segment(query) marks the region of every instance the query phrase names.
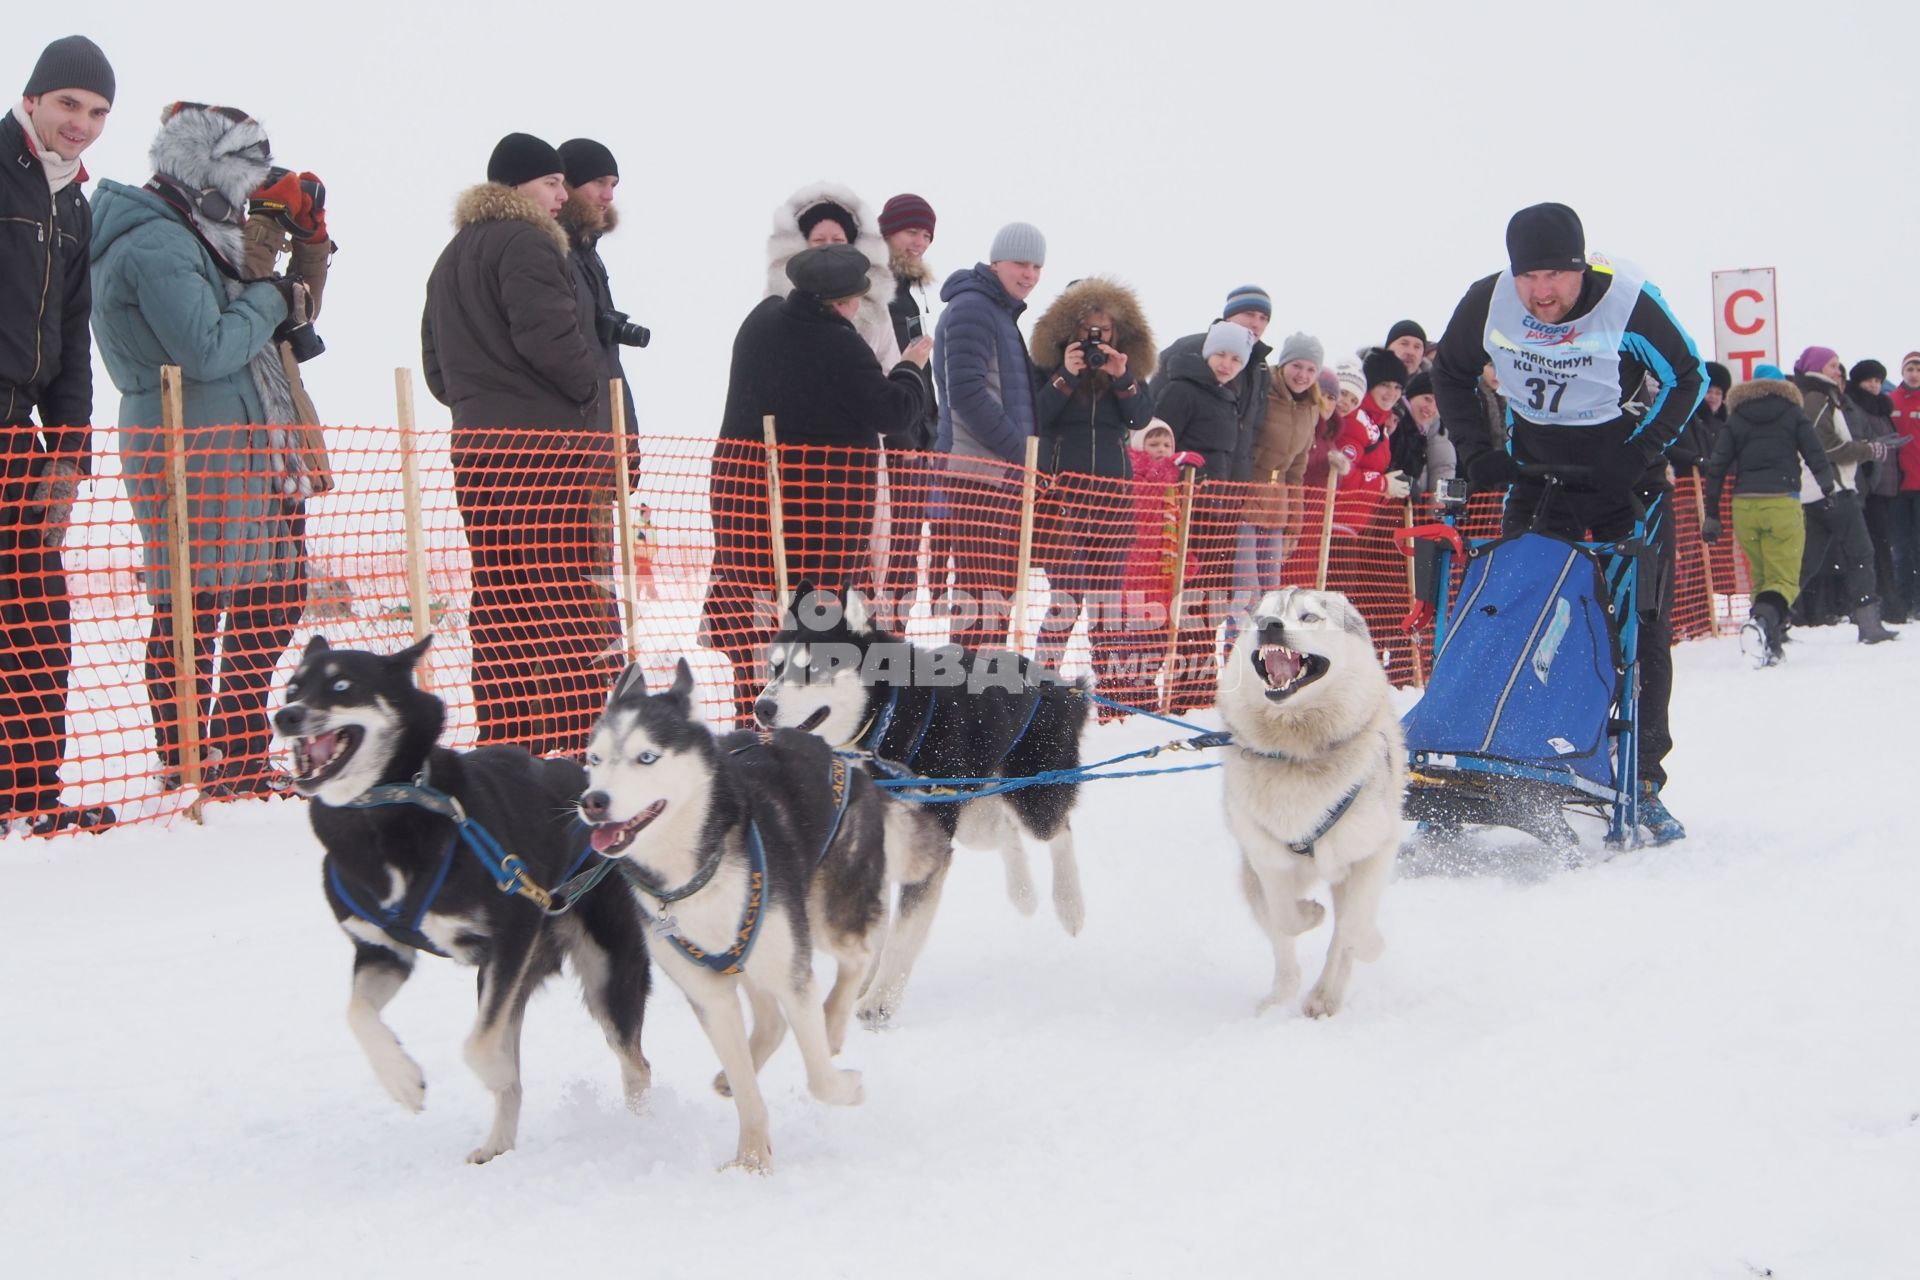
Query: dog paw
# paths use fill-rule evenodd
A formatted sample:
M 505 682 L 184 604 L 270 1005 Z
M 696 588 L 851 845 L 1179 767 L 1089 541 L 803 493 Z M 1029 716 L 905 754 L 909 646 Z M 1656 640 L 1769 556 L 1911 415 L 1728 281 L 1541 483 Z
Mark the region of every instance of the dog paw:
M 1306 1016 L 1316 1019 L 1331 1017 L 1339 1012 L 1343 1004 L 1343 998 L 1339 995 L 1327 992 L 1317 987 L 1307 995 L 1301 1009 Z
M 847 1069 L 832 1072 L 810 1089 L 817 1099 L 830 1105 L 851 1106 L 862 1104 L 864 1098 L 864 1086 L 860 1071 Z
M 466 1158 L 467 1163 L 475 1165 L 484 1164 L 512 1149 L 510 1144 L 504 1144 L 496 1145 L 490 1142 L 472 1150 Z
M 771 1145 L 748 1145 L 742 1144 L 732 1161 L 720 1167 L 721 1172 L 737 1171 L 758 1176 L 769 1175 L 772 1170 Z
M 879 1000 L 870 1004 L 863 1001 L 856 1011 L 858 1019 L 866 1029 L 873 1031 L 882 1031 L 890 1028 L 895 1011 L 891 1001 Z
M 723 1097 L 731 1098 L 733 1094 L 725 1072 L 723 1069 L 715 1075 L 712 1084 L 715 1092 Z
M 1078 936 L 1084 927 L 1085 917 L 1085 904 L 1076 886 L 1073 890 L 1064 893 L 1056 889 L 1054 897 L 1054 904 L 1057 917 L 1069 936 Z
M 391 1057 L 375 1064 L 376 1074 L 381 1084 L 394 1100 L 411 1112 L 418 1113 L 424 1110 L 426 1087 L 422 1070 L 410 1057 L 396 1049 Z
M 1006 888 L 1008 899 L 1022 916 L 1030 917 L 1034 915 L 1037 909 L 1038 902 L 1036 889 L 1031 879 L 1027 876 L 1010 873 L 1007 878 Z

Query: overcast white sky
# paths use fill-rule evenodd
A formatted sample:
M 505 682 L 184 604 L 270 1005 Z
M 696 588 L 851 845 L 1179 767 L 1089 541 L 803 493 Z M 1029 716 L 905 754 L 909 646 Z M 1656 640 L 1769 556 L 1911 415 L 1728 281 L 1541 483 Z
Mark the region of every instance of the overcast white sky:
M 1718 267 L 1777 266 L 1787 355 L 1813 341 L 1891 364 L 1920 344 L 1917 11 L 1912 3 L 1401 3 L 1252 4 L 1112 3 L 545 5 L 470 2 L 234 9 L 228 46 L 175 6 L 104 0 L 80 9 L 37 6 L 8 22 L 19 84 L 45 40 L 80 29 L 104 46 L 119 75 L 115 116 L 85 161 L 94 177 L 143 182 L 159 106 L 179 97 L 241 105 L 268 125 L 279 162 L 324 176 L 338 255 L 321 326 L 330 352 L 306 371 L 328 422 L 392 422 L 392 368 L 419 365 L 417 327 L 425 277 L 451 233 L 448 211 L 506 131 L 600 138 L 621 161 L 623 227 L 603 245 L 620 305 L 655 332 L 653 347 L 627 356 L 646 431 L 704 438 L 717 430 L 733 333 L 760 293 L 771 209 L 801 183 L 824 178 L 850 185 L 875 207 L 902 189 L 926 195 L 941 219 L 929 257 L 941 274 L 973 264 L 1004 221 L 1033 221 L 1050 239 L 1038 307 L 1076 276 L 1112 273 L 1138 287 L 1162 342 L 1205 325 L 1231 285 L 1254 281 L 1274 295 L 1276 334 L 1303 327 L 1343 353 L 1412 315 L 1436 338 L 1467 283 L 1502 265 L 1505 220 L 1521 205 L 1558 199 L 1580 210 L 1593 247 L 1642 266 L 1710 356 L 1710 272 Z M 118 403 L 101 370 L 95 418 L 112 424 Z

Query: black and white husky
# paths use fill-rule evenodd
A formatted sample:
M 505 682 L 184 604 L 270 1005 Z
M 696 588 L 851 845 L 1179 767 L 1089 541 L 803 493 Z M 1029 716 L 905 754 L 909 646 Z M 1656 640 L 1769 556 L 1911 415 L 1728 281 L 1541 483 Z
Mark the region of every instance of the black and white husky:
M 526 881 L 545 889 L 565 881 L 588 857 L 588 835 L 573 811 L 586 777 L 579 765 L 499 745 L 461 753 L 435 746 L 445 721 L 442 701 L 414 685 L 413 670 L 428 640 L 390 656 L 333 647 L 315 635 L 285 690 L 286 704 L 272 716 L 276 734 L 292 741 L 296 789 L 311 800 L 310 823 L 324 850 L 326 898 L 355 948 L 348 1022 L 387 1092 L 411 1111 L 424 1107 L 424 1075 L 380 1016 L 424 950 L 479 967 L 479 1014 L 464 1048 L 467 1063 L 495 1095 L 492 1131 L 467 1159 L 478 1164 L 513 1148 L 521 1106 L 520 1041 L 524 1011 L 531 993 L 569 958 L 581 981 L 587 1005 L 619 1060 L 628 1101 L 635 1103 L 651 1082 L 640 1034 L 650 979 L 644 916 L 629 895 L 596 891 L 566 915 L 553 916 L 513 887 Z M 497 877 L 469 841 L 488 841 L 518 860 Z
M 831 1104 L 856 1105 L 864 1096 L 859 1073 L 834 1067 L 861 982 L 868 975 L 891 884 L 925 879 L 940 863 L 941 847 L 906 808 L 888 803 L 866 774 L 812 735 L 791 731 L 714 733 L 693 714 L 693 673 L 682 659 L 669 689 L 650 696 L 640 666 L 627 668 L 588 740 L 588 785 L 578 802 L 596 852 L 629 860 L 619 886 L 654 915 L 654 954 L 662 969 L 685 991 L 721 1062 L 721 1090 L 733 1094 L 741 1124 L 735 1164 L 759 1171 L 771 1165 L 768 1117 L 756 1075 L 792 1024 L 814 1097 Z M 835 957 L 839 971 L 823 1006 L 811 970 L 816 947 Z M 750 1038 L 738 999 L 743 988 L 754 1011 Z
M 764 725 L 801 728 L 838 747 L 868 752 L 880 761 L 928 779 L 1017 779 L 1077 768 L 1088 706 L 1083 685 L 1065 683 L 1014 652 L 919 647 L 874 625 L 862 595 L 850 590 L 844 600 L 802 583 L 769 651 L 769 681 L 755 707 Z M 1069 934 L 1077 935 L 1084 924 L 1084 906 L 1070 822 L 1078 791 L 1077 783 L 1059 782 L 984 793 L 961 802 L 918 805 L 951 841 L 998 849 L 1004 859 L 1008 896 L 1024 915 L 1036 910 L 1036 894 L 1021 833 L 1045 843 L 1051 856 L 1055 913 Z M 945 873 L 902 889 L 896 921 L 860 1009 L 863 1020 L 882 1024 L 897 1005 L 930 927 Z

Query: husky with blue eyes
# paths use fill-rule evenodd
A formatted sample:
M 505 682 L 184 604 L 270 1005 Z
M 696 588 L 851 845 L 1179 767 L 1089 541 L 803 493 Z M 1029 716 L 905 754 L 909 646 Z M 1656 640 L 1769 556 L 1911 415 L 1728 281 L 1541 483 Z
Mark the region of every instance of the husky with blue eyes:
M 772 1155 L 766 1104 L 756 1074 L 792 1026 L 813 1096 L 832 1105 L 854 1105 L 864 1097 L 860 1073 L 835 1067 L 856 999 L 871 969 L 894 886 L 921 882 L 944 868 L 948 850 L 939 832 L 907 806 L 888 802 L 867 774 L 814 735 L 791 729 L 716 734 L 694 715 L 692 670 L 681 659 L 669 688 L 651 694 L 639 665 L 623 673 L 589 739 L 586 786 L 577 803 L 596 854 L 625 860 L 614 888 L 651 916 L 654 958 L 690 1000 L 722 1066 L 714 1087 L 733 1096 L 739 1116 L 738 1167 L 766 1172 Z M 837 960 L 836 980 L 823 1003 L 815 985 L 811 961 L 817 949 Z M 754 1015 L 750 1036 L 739 1000 L 743 990 Z
M 586 777 L 579 764 L 501 745 L 460 753 L 436 745 L 446 719 L 443 702 L 414 683 L 414 668 L 428 646 L 427 639 L 392 656 L 335 647 L 316 634 L 285 688 L 285 704 L 271 717 L 275 733 L 292 745 L 295 790 L 310 800 L 310 823 L 325 852 L 322 880 L 335 917 L 355 947 L 348 1022 L 386 1092 L 412 1112 L 425 1107 L 425 1078 L 381 1014 L 408 978 L 421 951 L 478 967 L 479 1014 L 465 1046 L 466 1061 L 495 1096 L 493 1129 L 468 1160 L 485 1162 L 515 1146 L 522 1094 L 519 1074 L 521 1021 L 532 992 L 570 960 L 592 1013 L 618 1059 L 629 1104 L 637 1104 L 651 1079 L 640 1035 L 650 979 L 644 915 L 628 895 L 604 890 L 586 895 L 566 914 L 552 915 L 520 885 L 545 889 L 560 884 L 591 862 L 588 833 L 573 811 Z M 498 877 L 474 850 L 481 831 L 521 869 Z

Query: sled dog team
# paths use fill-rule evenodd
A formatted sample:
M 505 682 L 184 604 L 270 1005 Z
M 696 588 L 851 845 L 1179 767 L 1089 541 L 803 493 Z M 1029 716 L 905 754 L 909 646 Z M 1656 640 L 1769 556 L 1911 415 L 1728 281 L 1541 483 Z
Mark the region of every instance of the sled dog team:
M 696 717 L 693 674 L 683 659 L 666 688 L 651 688 L 637 664 L 621 675 L 589 737 L 585 765 L 496 745 L 458 753 L 438 745 L 445 707 L 412 679 L 427 640 L 388 657 L 311 640 L 273 718 L 323 850 L 325 894 L 355 950 L 348 1022 L 384 1088 L 408 1109 L 424 1106 L 424 1075 L 380 1016 L 423 951 L 478 967 L 478 1010 L 464 1057 L 495 1097 L 493 1127 L 468 1159 L 481 1163 L 514 1147 L 520 1110 L 519 1033 L 530 993 L 569 961 L 619 1063 L 630 1103 L 651 1084 L 640 1032 L 653 963 L 687 995 L 721 1065 L 714 1087 L 733 1098 L 740 1122 L 736 1165 L 765 1171 L 773 1149 L 757 1074 L 791 1027 L 815 1098 L 844 1106 L 862 1101 L 860 1073 L 835 1066 L 852 1018 L 883 1026 L 899 1007 L 938 904 L 955 842 L 1000 850 L 1010 899 L 1025 914 L 1038 904 L 1023 838 L 1047 846 L 1054 913 L 1076 935 L 1085 913 L 1070 823 L 1079 788 L 1072 778 L 1088 710 L 1085 683 L 1067 683 L 1016 655 L 961 652 L 953 680 L 881 682 L 861 677 L 888 646 L 910 671 L 925 653 L 876 626 L 856 593 L 842 607 L 793 609 L 768 653 L 769 680 L 755 710 L 762 730 L 716 733 Z M 1243 890 L 1273 946 L 1274 974 L 1260 1009 L 1295 999 L 1302 981 L 1293 938 L 1319 925 L 1326 909 L 1308 896 L 1322 880 L 1331 885 L 1334 929 L 1325 967 L 1302 1007 L 1317 1018 L 1341 1009 L 1355 961 L 1375 959 L 1382 946 L 1375 915 L 1399 845 L 1404 752 L 1386 681 L 1362 618 L 1340 594 L 1288 588 L 1262 598 L 1220 677 L 1219 711 L 1232 739 L 1223 759 L 1226 816 L 1241 850 Z M 878 785 L 875 778 L 1034 779 L 1038 785 L 979 784 L 958 803 L 926 804 Z M 837 966 L 823 998 L 812 976 L 816 950 Z

